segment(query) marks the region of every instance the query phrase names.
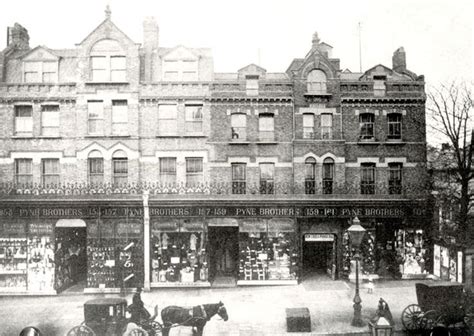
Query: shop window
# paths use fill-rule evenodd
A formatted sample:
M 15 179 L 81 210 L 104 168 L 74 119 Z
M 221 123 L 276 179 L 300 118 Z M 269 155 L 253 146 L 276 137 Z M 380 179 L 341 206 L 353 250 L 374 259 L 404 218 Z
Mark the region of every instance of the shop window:
M 360 132 L 359 137 L 361 140 L 374 139 L 375 136 L 374 131 L 374 114 L 372 113 L 363 113 L 359 115 L 359 120 Z
M 321 138 L 324 139 L 332 139 L 332 128 L 333 118 L 332 114 L 327 113 L 323 113 L 322 115 L 321 113 Z
M 163 185 L 167 186 L 171 186 L 176 184 L 176 158 L 174 157 L 164 157 L 159 159 L 159 175 L 160 181 Z
M 24 64 L 24 83 L 50 83 L 57 82 L 57 77 L 58 63 L 55 61 L 25 61 Z
M 259 117 L 259 140 L 262 141 L 273 141 L 275 137 L 274 134 L 274 115 L 272 114 L 260 114 Z
M 15 183 L 20 186 L 25 186 L 32 185 L 33 181 L 32 164 L 32 159 L 15 159 Z
M 327 91 L 326 83 L 327 81 L 326 75 L 322 70 L 316 69 L 310 72 L 307 77 L 307 89 L 308 93 L 326 93 Z
M 425 234 L 423 230 L 419 229 L 408 229 L 404 230 L 400 229 L 395 231 L 394 235 L 395 243 L 395 250 L 397 254 L 396 262 L 398 263 L 399 268 L 402 278 L 409 277 L 412 275 L 426 274 L 425 265 L 427 246 Z
M 203 129 L 203 115 L 202 111 L 203 107 L 202 105 L 186 105 L 185 108 L 185 122 L 186 132 L 189 133 L 202 133 Z
M 314 137 L 314 116 L 313 114 L 305 113 L 307 114 L 303 114 L 303 138 L 306 139 L 313 139 Z
M 248 75 L 244 78 L 246 78 L 246 94 L 250 96 L 257 96 L 259 92 L 259 76 L 257 75 Z
M 56 186 L 59 184 L 60 172 L 60 168 L 59 159 L 42 159 L 41 162 L 42 184 L 43 186 L 48 187 Z
M 128 158 L 126 153 L 121 150 L 117 150 L 112 156 L 113 184 L 116 186 L 125 186 L 128 182 Z
M 323 161 L 322 172 L 323 194 L 331 194 L 333 193 L 334 173 L 334 160 L 331 158 L 327 158 Z
M 44 136 L 55 136 L 53 137 L 59 136 L 60 114 L 59 105 L 41 105 L 41 135 Z
M 375 194 L 375 167 L 376 167 L 375 163 L 362 163 L 361 166 L 361 185 L 360 183 L 361 190 L 361 194 Z
M 88 135 L 102 135 L 104 132 L 104 112 L 103 101 L 88 101 Z
M 104 183 L 104 160 L 101 153 L 96 150 L 90 153 L 88 159 L 88 174 L 89 182 L 92 186 L 96 186 Z
M 387 115 L 388 129 L 388 133 L 387 138 L 390 139 L 401 139 L 402 132 L 401 127 L 402 129 L 402 115 L 398 113 L 391 113 Z
M 235 194 L 245 194 L 246 192 L 246 164 L 244 163 L 233 163 L 232 166 L 232 193 Z
M 128 109 L 127 100 L 112 100 L 112 135 L 128 135 L 129 131 L 128 130 Z
M 195 187 L 200 185 L 204 182 L 203 179 L 203 158 L 195 157 L 190 157 L 186 158 L 186 186 L 189 187 Z
M 263 194 L 274 194 L 274 164 L 272 163 L 261 163 L 259 167 L 260 167 L 260 193 Z
M 316 165 L 316 161 L 314 158 L 310 157 L 305 160 L 305 194 L 315 194 L 316 188 L 316 179 L 315 175 Z
M 159 105 L 158 112 L 158 135 L 163 136 L 170 136 L 177 135 L 177 105 L 173 104 L 174 105 Z
M 403 167 L 402 163 L 389 163 L 388 167 L 389 169 L 389 176 L 388 180 L 389 194 L 401 194 L 402 192 L 402 175 Z
M 232 139 L 245 140 L 246 140 L 247 136 L 246 128 L 247 118 L 246 114 L 242 113 L 236 113 L 231 115 L 231 135 Z
M 15 136 L 33 136 L 33 128 L 32 109 L 32 105 L 16 105 L 15 108 Z

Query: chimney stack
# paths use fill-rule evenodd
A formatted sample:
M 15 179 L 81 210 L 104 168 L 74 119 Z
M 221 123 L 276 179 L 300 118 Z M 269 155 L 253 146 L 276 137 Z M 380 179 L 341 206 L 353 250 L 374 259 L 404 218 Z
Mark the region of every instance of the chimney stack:
M 8 27 L 7 30 L 7 47 L 11 45 L 16 47 L 20 49 L 29 49 L 29 37 L 27 29 L 26 29 L 16 22 L 13 27 Z
M 146 17 L 143 23 L 143 43 L 145 50 L 150 51 L 157 49 L 158 49 L 159 43 L 159 28 L 156 22 L 155 18 L 150 16 L 151 17 Z
M 392 67 L 394 71 L 399 72 L 403 72 L 407 70 L 406 63 L 406 55 L 403 47 L 399 47 L 394 53 L 392 59 Z

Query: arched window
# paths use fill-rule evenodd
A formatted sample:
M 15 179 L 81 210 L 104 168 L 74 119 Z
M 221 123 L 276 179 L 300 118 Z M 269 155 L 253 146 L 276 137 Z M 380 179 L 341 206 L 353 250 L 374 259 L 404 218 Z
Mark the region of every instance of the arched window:
M 313 93 L 326 93 L 327 91 L 326 84 L 327 80 L 326 75 L 322 70 L 316 69 L 310 72 L 307 77 L 307 91 Z
M 113 184 L 119 186 L 126 185 L 128 181 L 128 161 L 127 154 L 122 150 L 118 150 L 113 153 L 112 158 L 113 181 Z
M 323 193 L 326 194 L 331 194 L 333 193 L 334 171 L 334 160 L 331 158 L 325 158 L 323 162 L 322 177 L 323 189 Z
M 98 41 L 91 49 L 90 56 L 91 80 L 95 82 L 126 82 L 126 57 L 124 51 L 117 41 L 109 39 Z
M 89 153 L 88 160 L 88 178 L 89 182 L 92 186 L 100 184 L 104 182 L 104 162 L 101 151 L 94 150 Z
M 315 187 L 316 189 L 315 180 L 315 173 L 316 161 L 314 158 L 310 157 L 305 160 L 305 193 L 308 194 L 315 194 Z

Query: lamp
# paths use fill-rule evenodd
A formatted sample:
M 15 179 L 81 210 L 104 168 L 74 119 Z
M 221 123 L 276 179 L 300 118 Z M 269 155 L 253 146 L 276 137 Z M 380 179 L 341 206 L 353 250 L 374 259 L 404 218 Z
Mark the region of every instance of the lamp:
M 361 299 L 359 293 L 359 258 L 360 260 L 359 249 L 366 230 L 360 225 L 360 221 L 356 216 L 352 221 L 352 225 L 348 229 L 348 231 L 352 247 L 354 248 L 356 252 L 354 256 L 356 263 L 356 286 L 355 295 L 353 300 L 354 304 L 354 315 L 351 325 L 360 327 L 365 325 L 361 317 Z
M 391 336 L 393 333 L 393 327 L 390 323 L 385 317 L 381 316 L 380 316 L 373 322 L 369 322 L 369 326 L 370 334 L 372 336 Z

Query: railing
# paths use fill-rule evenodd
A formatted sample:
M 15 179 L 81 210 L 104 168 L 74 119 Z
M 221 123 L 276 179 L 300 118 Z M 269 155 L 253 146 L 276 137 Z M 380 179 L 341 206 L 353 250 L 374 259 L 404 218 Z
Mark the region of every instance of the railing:
M 311 182 L 303 181 L 298 183 L 284 182 L 273 182 L 262 187 L 261 183 L 210 182 L 197 184 L 189 186 L 184 183 L 172 183 L 146 182 L 118 185 L 110 183 L 89 184 L 85 183 L 63 183 L 55 185 L 26 184 L 0 183 L 0 195 L 4 198 L 10 195 L 36 196 L 59 195 L 67 196 L 82 195 L 115 195 L 126 194 L 131 195 L 135 194 L 140 195 L 146 191 L 151 195 L 170 194 L 182 195 L 191 194 L 214 195 L 298 195 L 310 198 L 323 195 L 329 198 L 333 196 L 338 197 L 345 195 L 368 197 L 410 198 L 419 197 L 426 197 L 431 191 L 427 185 L 419 184 L 398 186 L 394 188 L 387 183 L 377 183 L 373 186 L 373 194 L 364 194 L 359 182 L 354 181 L 342 183 L 332 182 L 330 187 L 327 182 Z

